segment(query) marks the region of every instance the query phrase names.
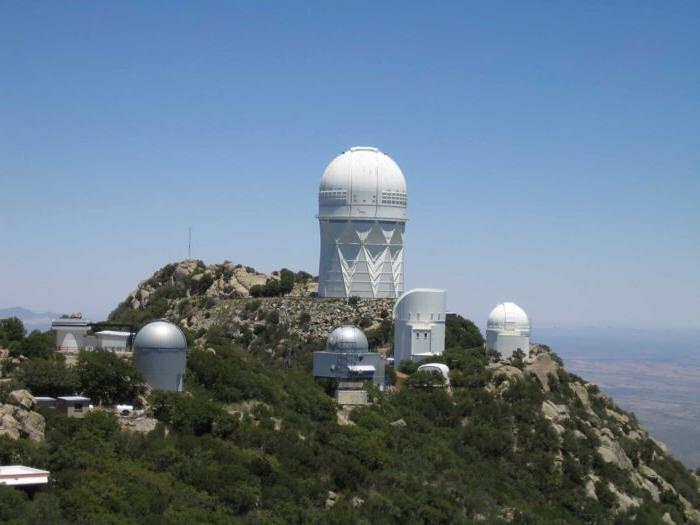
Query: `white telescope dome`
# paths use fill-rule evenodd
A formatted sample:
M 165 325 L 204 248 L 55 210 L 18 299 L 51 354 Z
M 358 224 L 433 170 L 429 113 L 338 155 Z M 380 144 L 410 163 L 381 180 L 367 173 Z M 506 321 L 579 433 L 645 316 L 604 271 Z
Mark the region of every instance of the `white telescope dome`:
M 327 340 L 326 351 L 335 352 L 367 352 L 369 347 L 367 338 L 363 332 L 358 328 L 352 325 L 343 325 L 333 330 Z
M 406 221 L 406 207 L 407 203 L 405 178 L 399 166 L 387 155 L 373 147 L 354 147 L 335 158 L 327 167 L 321 179 L 319 191 L 319 218 L 333 218 L 380 219 Z
M 499 332 L 511 332 L 520 335 L 528 336 L 530 332 L 530 323 L 527 315 L 523 309 L 513 302 L 506 302 L 498 304 L 489 315 L 487 323 L 487 330 Z

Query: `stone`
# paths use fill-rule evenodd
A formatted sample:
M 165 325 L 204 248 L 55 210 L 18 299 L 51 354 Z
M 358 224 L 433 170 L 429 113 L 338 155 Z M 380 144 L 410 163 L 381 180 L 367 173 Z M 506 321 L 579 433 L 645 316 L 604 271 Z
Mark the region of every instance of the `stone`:
M 22 422 L 22 428 L 21 433 L 33 441 L 41 441 L 44 439 L 45 427 L 45 420 L 43 416 L 36 412 L 29 412 Z
M 518 368 L 502 362 L 490 363 L 487 368 L 493 370 L 494 377 L 504 376 L 510 381 L 523 379 L 524 375 L 523 371 Z
M 556 404 L 551 401 L 543 401 L 541 408 L 543 414 L 545 418 L 555 422 L 562 422 L 568 420 L 570 417 L 569 410 L 566 405 L 562 405 Z
M 617 500 L 617 510 L 623 512 L 624 512 L 633 507 L 638 507 L 642 502 L 639 498 L 633 497 L 625 493 L 618 490 L 615 485 L 609 482 L 608 485 L 609 490 L 616 496 Z
M 625 470 L 633 470 L 633 464 L 620 445 L 617 441 L 610 437 L 610 433 L 609 429 L 603 429 L 609 432 L 599 431 L 594 429 L 598 434 L 601 443 L 597 450 L 598 453 L 605 462 L 614 464 Z
M 621 424 L 628 424 L 629 422 L 629 417 L 624 414 L 608 408 L 606 408 L 605 411 L 607 415 L 616 421 Z
M 670 525 L 676 525 L 675 521 L 674 521 L 668 511 L 662 516 L 662 520 L 665 524 Z
M 559 366 L 557 362 L 554 361 L 549 353 L 545 352 L 535 356 L 534 360 L 525 367 L 525 373 L 535 376 L 542 386 L 543 390 L 547 392 L 550 391 L 550 376 L 558 377 Z
M 144 416 L 134 418 L 124 417 L 118 419 L 121 429 L 127 431 L 145 434 L 152 432 L 156 428 L 158 421 L 157 419 Z
M 0 436 L 6 436 L 12 439 L 17 440 L 20 438 L 20 433 L 18 429 L 14 428 L 0 428 Z
M 406 421 L 402 418 L 400 419 L 399 419 L 390 423 L 391 426 L 398 427 L 406 427 L 407 425 Z
M 34 398 L 28 390 L 24 389 L 20 390 L 11 391 L 7 397 L 8 403 L 22 408 L 26 410 L 31 410 L 34 406 L 35 402 Z
M 585 485 L 586 496 L 597 501 L 598 499 L 597 494 L 595 488 L 595 480 L 589 477 L 586 482 Z
M 325 508 L 330 508 L 334 506 L 337 501 L 338 496 L 336 495 L 338 494 L 333 491 L 329 490 L 327 494 L 327 497 L 325 503 Z
M 593 411 L 588 392 L 587 388 L 582 384 L 578 382 L 573 383 L 569 384 L 570 389 L 572 390 L 583 406 L 583 407 L 587 412 L 592 413 Z

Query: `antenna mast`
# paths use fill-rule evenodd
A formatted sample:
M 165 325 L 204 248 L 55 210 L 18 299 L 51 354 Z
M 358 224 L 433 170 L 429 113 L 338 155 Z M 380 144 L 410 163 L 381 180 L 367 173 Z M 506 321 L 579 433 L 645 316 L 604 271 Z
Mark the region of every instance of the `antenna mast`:
M 187 259 L 188 261 L 191 260 L 191 227 L 188 227 L 188 254 Z

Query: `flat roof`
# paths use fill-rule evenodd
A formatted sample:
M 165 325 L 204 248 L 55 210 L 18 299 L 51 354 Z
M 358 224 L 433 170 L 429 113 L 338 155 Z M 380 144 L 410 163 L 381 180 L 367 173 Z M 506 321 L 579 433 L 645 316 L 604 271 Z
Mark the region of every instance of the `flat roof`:
M 347 368 L 352 372 L 375 372 L 376 370 L 375 366 L 371 365 L 351 365 Z
M 44 401 L 51 401 L 49 400 L 55 401 L 55 398 L 47 396 L 34 396 L 35 400 Z
M 9 466 L 0 466 L 0 484 L 11 486 L 22 485 L 44 484 L 48 483 L 48 477 L 50 473 L 47 471 L 20 465 L 11 465 Z
M 105 330 L 103 331 L 95 332 L 96 335 L 115 336 L 125 337 L 129 337 L 131 334 L 131 332 L 115 331 L 109 330 Z
M 90 398 L 89 398 L 82 396 L 59 396 L 57 399 L 65 401 L 90 401 Z

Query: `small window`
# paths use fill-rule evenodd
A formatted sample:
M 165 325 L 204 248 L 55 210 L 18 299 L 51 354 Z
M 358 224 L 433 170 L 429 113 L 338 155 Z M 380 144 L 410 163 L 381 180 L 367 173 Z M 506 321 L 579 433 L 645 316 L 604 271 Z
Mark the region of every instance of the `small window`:
M 428 334 L 426 331 L 424 334 L 424 339 L 427 339 L 428 335 Z
M 430 319 L 431 321 L 434 320 L 434 314 L 431 313 L 430 315 Z
M 75 403 L 73 407 L 74 411 L 78 412 L 82 412 L 83 408 L 83 404 L 81 403 Z
M 420 337 L 420 333 L 417 332 L 416 334 L 416 338 L 419 339 Z
M 420 320 L 420 313 L 417 313 L 416 318 L 418 320 Z

